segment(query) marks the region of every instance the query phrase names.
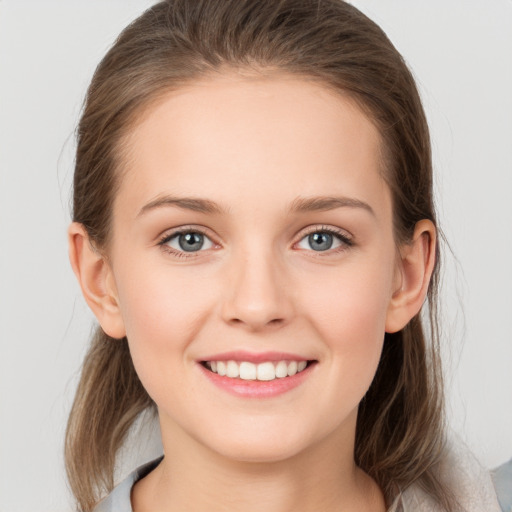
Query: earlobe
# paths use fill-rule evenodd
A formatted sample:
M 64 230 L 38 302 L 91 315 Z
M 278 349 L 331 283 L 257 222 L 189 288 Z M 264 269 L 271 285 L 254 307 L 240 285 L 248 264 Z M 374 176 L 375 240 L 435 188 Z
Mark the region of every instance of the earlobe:
M 411 242 L 401 247 L 400 252 L 399 271 L 400 282 L 393 294 L 388 309 L 386 320 L 386 332 L 391 333 L 401 330 L 420 310 L 425 300 L 435 263 L 436 249 L 436 230 L 434 224 L 429 220 L 424 219 L 417 223 L 414 232 Z
M 84 298 L 95 315 L 106 334 L 114 338 L 123 338 L 126 334 L 118 300 L 117 292 L 111 267 L 105 257 L 93 246 L 83 225 L 79 223 L 73 222 L 68 229 L 69 256 L 71 265 L 80 285 Z

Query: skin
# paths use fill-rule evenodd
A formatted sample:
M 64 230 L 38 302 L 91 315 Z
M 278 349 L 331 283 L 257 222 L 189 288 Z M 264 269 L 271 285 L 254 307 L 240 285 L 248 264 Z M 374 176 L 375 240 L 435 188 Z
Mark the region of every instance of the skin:
M 421 308 L 434 262 L 435 230 L 429 221 L 419 222 L 411 244 L 398 248 L 393 237 L 391 192 L 382 177 L 379 131 L 350 99 L 329 91 L 317 83 L 283 75 L 247 77 L 228 72 L 170 93 L 146 111 L 125 139 L 121 183 L 114 205 L 111 243 L 106 252 L 93 251 L 82 226 L 74 223 L 70 229 L 70 258 L 86 298 L 105 331 L 116 339 L 127 335 L 133 360 L 141 381 L 158 406 L 165 459 L 152 473 L 135 485 L 132 496 L 134 512 L 191 510 L 344 511 L 385 511 L 384 497 L 375 482 L 355 465 L 353 457 L 357 407 L 373 379 L 378 364 L 385 332 L 400 330 Z M 315 361 L 301 385 L 279 396 L 262 399 L 237 397 L 211 384 L 199 362 L 217 354 L 233 350 L 290 352 Z M 184 254 L 173 234 L 178 227 L 205 233 L 204 250 Z M 328 230 L 338 233 L 332 249 L 315 252 L 307 235 Z M 343 198 L 320 209 L 311 209 L 311 198 Z M 179 198 L 206 199 L 210 211 L 197 211 L 198 203 L 175 203 Z

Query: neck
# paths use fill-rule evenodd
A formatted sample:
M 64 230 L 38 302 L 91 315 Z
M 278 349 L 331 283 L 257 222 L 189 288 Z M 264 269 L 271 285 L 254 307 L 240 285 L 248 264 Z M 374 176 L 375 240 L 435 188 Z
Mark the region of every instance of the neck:
M 163 436 L 165 453 L 169 454 L 155 470 L 135 485 L 132 495 L 133 511 L 140 512 L 155 510 L 166 512 L 174 512 L 186 510 L 190 512 L 222 512 L 243 510 L 249 512 L 265 510 L 265 512 L 326 512 L 385 511 L 382 493 L 374 481 L 355 465 L 353 457 L 353 442 L 347 443 L 345 438 L 335 435 L 285 460 L 260 462 L 248 462 L 229 459 L 188 438 L 184 438 L 174 431 L 171 436 Z M 162 424 L 162 432 L 166 431 Z

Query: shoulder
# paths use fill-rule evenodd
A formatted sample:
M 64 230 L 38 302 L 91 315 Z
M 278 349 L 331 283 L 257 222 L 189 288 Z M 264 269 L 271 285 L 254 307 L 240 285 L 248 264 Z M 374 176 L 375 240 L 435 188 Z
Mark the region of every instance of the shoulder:
M 501 512 L 489 471 L 484 468 L 464 444 L 460 440 L 452 439 L 448 445 L 442 462 L 439 469 L 441 478 L 454 496 L 462 511 L 467 512 Z M 402 492 L 403 512 L 444 512 L 443 508 L 436 504 L 419 486 L 414 485 Z
M 111 493 L 99 502 L 94 509 L 93 512 L 132 512 L 131 501 L 131 491 L 134 484 L 145 476 L 151 471 L 156 468 L 163 458 L 164 457 L 160 457 L 141 466 L 131 473 L 114 488 Z
M 490 471 L 483 467 L 462 441 L 453 439 L 449 446 L 449 449 L 442 469 L 443 475 L 461 505 L 463 510 L 469 512 L 479 512 L 484 510 L 487 512 L 500 512 L 500 509 L 493 483 L 492 483 Z
M 492 476 L 493 480 L 501 507 L 504 512 L 512 512 L 512 459 L 494 470 Z

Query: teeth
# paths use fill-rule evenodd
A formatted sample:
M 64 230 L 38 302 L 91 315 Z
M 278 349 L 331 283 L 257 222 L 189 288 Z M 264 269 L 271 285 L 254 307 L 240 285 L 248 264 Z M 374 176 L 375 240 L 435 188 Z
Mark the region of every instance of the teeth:
M 225 362 L 221 361 L 218 361 L 216 367 L 217 365 L 217 373 L 222 376 L 225 376 L 227 370 Z
M 268 381 L 276 379 L 276 374 L 274 364 L 270 362 L 266 363 L 262 363 L 257 366 L 257 380 L 262 381 Z
M 270 381 L 278 378 L 283 378 L 294 375 L 304 370 L 307 365 L 307 361 L 289 361 L 267 362 L 256 364 L 244 361 L 240 362 L 230 360 L 228 361 L 209 361 L 205 364 L 211 371 L 221 376 L 225 376 L 231 378 L 238 378 L 246 380 Z
M 279 378 L 283 378 L 288 376 L 288 366 L 286 362 L 284 361 L 279 361 L 276 366 L 275 373 L 276 377 Z
M 229 361 L 227 362 L 226 375 L 227 377 L 234 378 L 238 377 L 240 374 L 240 372 L 238 364 L 234 361 Z
M 240 369 L 239 374 L 241 379 L 246 380 L 256 380 L 257 374 L 257 367 L 255 364 L 248 362 L 243 362 L 241 363 L 240 364 Z

